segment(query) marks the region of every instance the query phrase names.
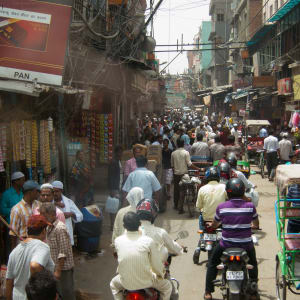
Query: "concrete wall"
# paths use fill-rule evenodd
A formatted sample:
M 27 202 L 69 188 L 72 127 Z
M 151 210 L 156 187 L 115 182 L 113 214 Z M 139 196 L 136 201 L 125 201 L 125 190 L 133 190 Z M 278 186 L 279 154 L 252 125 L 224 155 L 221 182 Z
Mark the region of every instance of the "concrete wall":
M 264 24 L 276 11 L 277 11 L 276 6 L 279 8 L 287 2 L 290 0 L 263 0 L 263 4 L 264 8 L 263 9 L 263 13 L 262 18 Z

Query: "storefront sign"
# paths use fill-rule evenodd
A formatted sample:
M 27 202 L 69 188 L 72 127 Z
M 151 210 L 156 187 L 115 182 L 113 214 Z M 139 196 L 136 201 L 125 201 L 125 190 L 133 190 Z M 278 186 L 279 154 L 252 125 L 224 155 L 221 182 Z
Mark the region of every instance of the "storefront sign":
M 291 78 L 284 78 L 277 81 L 278 95 L 288 95 L 292 93 L 292 87 Z
M 64 62 L 70 22 L 72 0 L 42 0 L 38 1 L 26 0 L 20 1 L 4 1 L 0 7 L 0 50 L 1 54 L 0 65 L 0 77 L 17 80 L 41 83 L 53 85 L 61 85 L 64 66 Z
M 253 76 L 253 81 L 252 86 L 253 88 L 262 87 L 273 87 L 275 82 L 275 80 L 273 76 L 255 76 L 254 78 Z

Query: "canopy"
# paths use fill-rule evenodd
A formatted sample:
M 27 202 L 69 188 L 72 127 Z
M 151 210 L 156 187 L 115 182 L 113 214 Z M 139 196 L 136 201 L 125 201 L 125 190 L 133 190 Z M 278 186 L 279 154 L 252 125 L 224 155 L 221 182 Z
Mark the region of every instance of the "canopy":
M 289 0 L 279 9 L 277 11 L 268 21 L 269 22 L 275 22 L 279 20 L 285 16 L 288 13 L 297 5 L 300 3 L 300 0 Z
M 246 120 L 246 124 L 247 128 L 249 126 L 269 126 L 271 125 L 269 121 L 267 120 Z
M 279 165 L 276 170 L 275 184 L 276 184 L 280 191 L 281 191 L 289 185 L 294 184 L 300 184 L 300 164 L 292 164 L 290 165 Z

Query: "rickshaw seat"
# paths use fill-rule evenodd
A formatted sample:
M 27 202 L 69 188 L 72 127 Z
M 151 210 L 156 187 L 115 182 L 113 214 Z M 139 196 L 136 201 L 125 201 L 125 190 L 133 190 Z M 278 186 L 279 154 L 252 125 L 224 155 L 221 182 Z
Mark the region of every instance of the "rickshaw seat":
M 293 209 L 286 209 L 286 217 L 300 217 L 300 210 L 299 208 L 295 209 L 295 208 Z
M 286 249 L 290 251 L 296 250 L 300 250 L 300 234 L 286 234 L 285 237 L 285 241 Z

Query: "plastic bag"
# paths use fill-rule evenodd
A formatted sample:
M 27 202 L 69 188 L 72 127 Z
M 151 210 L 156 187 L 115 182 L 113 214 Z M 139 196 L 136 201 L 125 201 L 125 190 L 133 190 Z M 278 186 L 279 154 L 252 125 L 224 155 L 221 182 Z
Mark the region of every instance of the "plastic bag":
M 109 213 L 116 214 L 118 212 L 119 206 L 119 199 L 117 198 L 111 197 L 109 196 L 106 202 L 105 211 Z

